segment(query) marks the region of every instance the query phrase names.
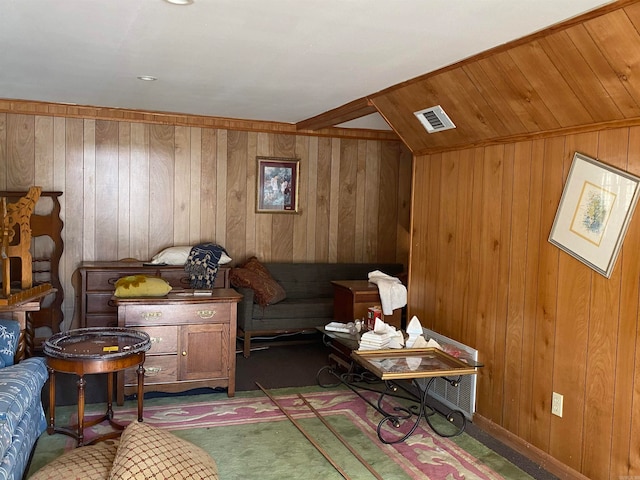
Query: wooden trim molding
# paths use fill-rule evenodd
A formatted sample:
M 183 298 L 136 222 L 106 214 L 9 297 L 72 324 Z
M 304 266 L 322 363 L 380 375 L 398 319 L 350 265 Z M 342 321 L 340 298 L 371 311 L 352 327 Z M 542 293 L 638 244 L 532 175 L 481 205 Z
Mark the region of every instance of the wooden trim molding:
M 544 131 L 540 132 L 496 138 L 480 142 L 462 143 L 446 147 L 438 147 L 422 149 L 411 153 L 416 156 L 421 156 L 430 155 L 473 148 L 485 147 L 493 145 L 507 144 L 556 137 L 623 128 L 640 126 L 640 117 L 634 118 L 595 123 L 586 125 L 575 126 Z
M 298 130 L 318 130 L 324 128 L 333 126 L 371 114 L 376 113 L 378 109 L 366 98 L 361 98 L 321 114 L 299 122 L 295 125 Z
M 74 118 L 89 118 L 94 119 L 184 126 L 193 127 L 284 134 L 339 138 L 398 141 L 399 137 L 392 131 L 375 130 L 348 128 L 320 128 L 316 130 L 300 129 L 294 124 L 279 122 L 259 121 L 163 112 L 158 112 L 102 107 L 76 105 L 14 99 L 0 99 L 0 113 L 43 115 Z
M 534 446 L 507 430 L 488 419 L 476 413 L 473 418 L 473 423 L 509 447 L 523 455 L 557 477 L 568 480 L 590 480 L 586 476 L 564 464 L 547 453 Z

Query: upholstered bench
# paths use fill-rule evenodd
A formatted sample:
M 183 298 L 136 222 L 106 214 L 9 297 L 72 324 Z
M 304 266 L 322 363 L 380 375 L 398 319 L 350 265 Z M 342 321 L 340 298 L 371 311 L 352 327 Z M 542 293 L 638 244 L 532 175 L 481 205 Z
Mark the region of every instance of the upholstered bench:
M 164 430 L 144 423 L 133 422 L 124 429 L 120 440 L 102 442 L 92 445 L 77 448 L 64 454 L 43 467 L 28 478 L 32 480 L 132 480 L 136 479 L 175 480 L 218 480 L 217 464 L 204 450 Z

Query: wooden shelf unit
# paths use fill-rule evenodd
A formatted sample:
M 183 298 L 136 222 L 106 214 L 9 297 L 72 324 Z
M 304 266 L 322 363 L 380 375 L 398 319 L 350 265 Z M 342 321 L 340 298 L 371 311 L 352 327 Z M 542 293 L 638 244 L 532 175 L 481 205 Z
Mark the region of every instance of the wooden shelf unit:
M 42 191 L 36 205 L 36 212 L 38 212 L 48 198 L 52 204 L 48 213 L 32 213 L 30 221 L 32 242 L 31 250 L 36 253 L 32 257 L 32 271 L 33 285 L 48 284 L 55 289 L 50 302 L 47 298 L 39 310 L 29 313 L 31 326 L 34 330 L 41 327 L 48 327 L 53 334 L 60 332 L 60 326 L 64 319 L 62 308 L 64 297 L 64 292 L 60 278 L 60 263 L 64 247 L 62 236 L 63 223 L 60 216 L 61 209 L 59 198 L 64 193 L 60 191 Z M 0 191 L 0 197 L 6 197 L 7 201 L 14 202 L 27 195 L 27 191 Z M 39 246 L 40 238 L 45 236 L 49 237 L 53 245 L 50 249 Z M 12 278 L 20 278 L 13 273 L 20 271 L 12 265 Z M 42 338 L 38 338 L 33 341 L 37 347 L 41 344 Z

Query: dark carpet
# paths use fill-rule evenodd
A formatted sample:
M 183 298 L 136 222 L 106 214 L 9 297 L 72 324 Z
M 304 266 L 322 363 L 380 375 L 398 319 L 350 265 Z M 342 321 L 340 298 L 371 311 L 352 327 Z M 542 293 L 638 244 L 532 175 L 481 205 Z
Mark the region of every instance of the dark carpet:
M 270 341 L 252 341 L 252 352 L 249 358 L 244 358 L 239 349 L 236 358 L 236 391 L 257 390 L 256 382 L 268 389 L 315 385 L 317 371 L 327 364 L 329 349 L 323 344 L 319 335 L 304 335 L 305 343 L 299 343 L 300 337 L 293 337 L 279 341 L 277 345 Z M 538 480 L 558 480 L 556 477 L 522 455 L 498 441 L 472 423 L 468 423 L 465 431 L 470 435 L 501 455 Z M 75 375 L 56 374 L 56 405 L 72 405 L 76 403 L 76 379 Z M 86 375 L 85 399 L 87 403 L 103 403 L 107 397 L 106 375 Z M 145 394 L 145 398 L 172 395 L 197 394 L 211 391 L 211 389 L 197 389 L 182 393 L 171 394 L 152 392 Z M 49 402 L 48 395 L 48 385 L 44 386 L 42 397 L 46 409 Z

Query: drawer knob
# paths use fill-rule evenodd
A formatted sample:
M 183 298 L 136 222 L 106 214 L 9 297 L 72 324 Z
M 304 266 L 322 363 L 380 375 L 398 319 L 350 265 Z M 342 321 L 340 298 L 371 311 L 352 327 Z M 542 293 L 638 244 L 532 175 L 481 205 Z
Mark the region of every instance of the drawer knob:
M 142 317 L 147 319 L 150 318 L 158 318 L 162 316 L 162 312 L 158 311 L 156 312 L 142 312 L 141 315 Z
M 216 315 L 216 311 L 214 310 L 199 310 L 198 312 L 197 310 L 197 314 L 201 319 L 211 318 Z
M 186 351 L 182 351 L 182 356 L 187 356 L 187 352 Z
M 161 337 L 150 337 L 151 344 L 152 343 L 160 344 L 163 340 L 163 338 Z
M 149 376 L 149 377 L 157 375 L 161 372 L 162 368 L 160 367 L 145 367 L 145 376 Z

